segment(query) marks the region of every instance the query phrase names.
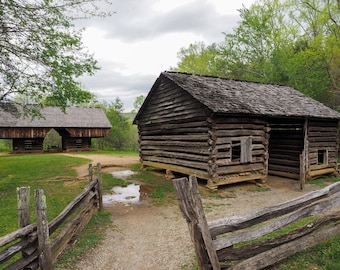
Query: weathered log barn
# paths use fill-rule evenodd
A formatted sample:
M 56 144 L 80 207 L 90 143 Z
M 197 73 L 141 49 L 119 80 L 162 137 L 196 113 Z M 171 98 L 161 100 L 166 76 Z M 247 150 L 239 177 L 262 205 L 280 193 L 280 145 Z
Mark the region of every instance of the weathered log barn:
M 276 85 L 226 79 L 213 77 L 171 72 L 163 72 L 155 82 L 134 120 L 134 124 L 138 124 L 141 162 L 143 166 L 151 166 L 185 174 L 196 174 L 199 178 L 208 180 L 208 187 L 215 188 L 220 185 L 251 180 L 265 180 L 268 174 L 305 181 L 324 174 L 337 174 L 338 142 L 339 136 L 338 131 L 339 113 L 289 87 Z
M 46 107 L 41 110 L 41 117 L 37 117 L 33 119 L 29 118 L 17 117 L 14 112 L 21 109 L 17 104 L 15 107 L 11 104 L 3 104 L 0 108 L 0 139 L 13 139 L 13 152 L 38 152 L 43 150 L 43 146 L 44 138 L 51 129 L 55 129 L 62 138 L 62 150 L 67 151 L 79 151 L 91 149 L 91 138 L 97 138 L 106 136 L 110 134 L 111 125 L 103 111 L 99 108 L 67 107 L 65 113 L 56 107 Z M 12 106 L 14 110 L 8 110 L 8 106 Z

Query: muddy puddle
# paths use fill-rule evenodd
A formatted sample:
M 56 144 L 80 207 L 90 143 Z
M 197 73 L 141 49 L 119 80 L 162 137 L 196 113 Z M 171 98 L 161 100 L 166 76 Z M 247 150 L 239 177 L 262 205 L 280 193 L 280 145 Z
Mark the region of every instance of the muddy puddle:
M 136 184 L 132 183 L 125 187 L 119 186 L 115 186 L 111 189 L 111 193 L 109 194 L 104 194 L 103 197 L 103 203 L 107 205 L 109 204 L 118 203 L 127 203 L 136 204 L 141 202 L 146 199 L 147 195 L 146 188 L 144 185 Z M 117 171 L 111 172 L 114 177 L 124 179 L 129 176 L 130 176 L 136 173 L 130 170 L 125 170 L 123 171 Z

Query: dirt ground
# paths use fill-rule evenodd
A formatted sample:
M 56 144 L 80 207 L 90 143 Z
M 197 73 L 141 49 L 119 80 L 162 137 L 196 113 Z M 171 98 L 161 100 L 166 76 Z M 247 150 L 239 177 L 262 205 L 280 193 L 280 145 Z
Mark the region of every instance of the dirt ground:
M 161 206 L 152 206 L 147 199 L 135 204 L 123 203 L 107 203 L 103 206 L 110 211 L 113 224 L 106 232 L 105 239 L 101 245 L 93 249 L 76 264 L 72 269 L 85 270 L 99 269 L 108 270 L 128 270 L 132 269 L 141 270 L 166 269 L 170 270 L 185 269 L 192 269 L 192 264 L 194 260 L 194 251 L 186 223 L 177 205 Z M 255 209 L 280 203 L 302 195 L 318 188 L 315 186 L 307 184 L 303 192 L 299 190 L 299 182 L 277 177 L 271 177 L 266 181 L 270 191 L 259 192 L 256 185 L 250 182 L 232 185 L 217 190 L 222 198 L 207 197 L 203 200 L 207 221 L 228 216 L 237 215 L 251 211 Z M 123 170 L 130 164 L 134 164 L 139 161 L 139 157 L 123 157 L 100 155 L 72 154 L 72 156 L 91 158 L 93 164 L 101 163 L 102 167 L 108 172 Z M 88 175 L 88 164 L 77 168 L 79 178 Z

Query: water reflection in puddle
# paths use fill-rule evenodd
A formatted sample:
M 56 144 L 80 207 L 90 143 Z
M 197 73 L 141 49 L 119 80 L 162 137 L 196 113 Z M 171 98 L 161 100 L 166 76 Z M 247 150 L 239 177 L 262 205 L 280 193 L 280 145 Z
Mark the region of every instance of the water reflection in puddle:
M 103 195 L 103 203 L 111 203 L 115 202 L 128 203 L 138 203 L 140 200 L 140 185 L 136 184 L 131 184 L 125 187 L 117 186 L 116 186 L 112 188 L 112 194 Z M 114 177 L 118 178 L 122 178 L 122 179 L 128 176 L 135 174 L 136 173 L 130 170 L 125 170 L 123 171 L 115 171 L 111 173 Z
M 140 185 L 135 184 L 131 184 L 126 187 L 121 187 L 119 186 L 113 187 L 112 192 L 113 190 L 113 194 L 105 195 L 103 195 L 103 203 L 121 202 L 124 203 L 138 203 L 140 200 Z

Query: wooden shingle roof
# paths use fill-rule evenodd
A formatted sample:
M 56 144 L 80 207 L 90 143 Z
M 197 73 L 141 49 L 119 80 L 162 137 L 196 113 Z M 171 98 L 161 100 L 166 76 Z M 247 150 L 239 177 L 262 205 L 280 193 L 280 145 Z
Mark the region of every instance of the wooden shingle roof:
M 70 107 L 66 108 L 66 113 L 62 112 L 59 107 L 47 107 L 43 108 L 40 112 L 43 117 L 37 117 L 32 120 L 31 118 L 24 118 L 22 117 L 18 118 L 12 113 L 4 109 L 0 105 L 0 127 L 28 127 L 33 128 L 37 127 L 58 128 L 68 128 L 72 127 L 77 128 L 111 128 L 111 125 L 105 114 L 101 108 L 92 108 Z
M 213 113 L 260 115 L 275 117 L 308 117 L 325 118 L 340 119 L 340 114 L 319 102 L 307 96 L 290 87 L 285 86 L 244 81 L 231 80 L 222 78 L 207 76 L 201 76 L 184 73 L 170 72 L 162 72 L 158 80 L 163 80 L 166 78 L 188 93 L 195 99 L 210 109 Z

